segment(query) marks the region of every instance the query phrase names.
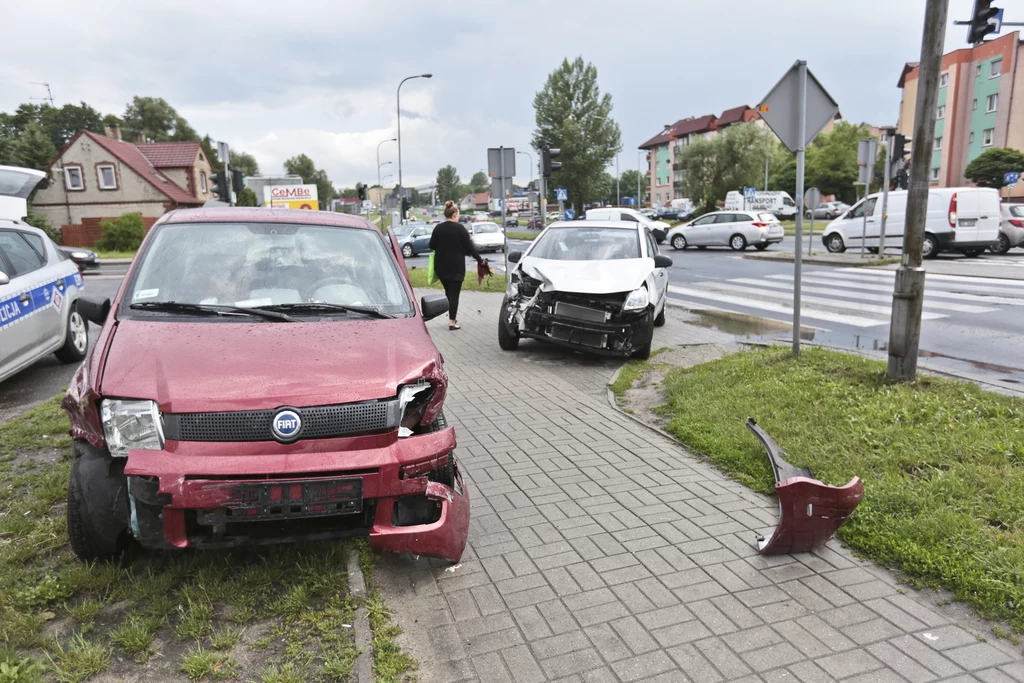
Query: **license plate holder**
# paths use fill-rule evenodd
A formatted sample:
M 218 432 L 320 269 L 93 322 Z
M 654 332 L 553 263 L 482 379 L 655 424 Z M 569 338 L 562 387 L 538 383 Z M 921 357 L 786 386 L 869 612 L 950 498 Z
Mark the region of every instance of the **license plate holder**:
M 231 498 L 218 508 L 198 511 L 198 523 L 203 524 L 214 524 L 230 522 L 263 521 L 354 514 L 362 512 L 363 492 L 363 481 L 361 477 L 289 481 L 243 482 L 231 486 Z
M 977 223 L 977 219 L 973 218 L 968 219 L 959 219 L 959 227 L 975 227 Z

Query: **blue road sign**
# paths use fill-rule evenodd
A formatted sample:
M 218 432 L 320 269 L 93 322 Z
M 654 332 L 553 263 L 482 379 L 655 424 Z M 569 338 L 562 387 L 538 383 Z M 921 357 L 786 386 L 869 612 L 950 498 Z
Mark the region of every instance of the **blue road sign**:
M 567 190 L 559 188 L 560 189 L 556 189 L 556 201 L 563 201 L 561 202 L 567 201 Z
M 756 199 L 756 195 L 757 193 L 756 188 L 750 187 L 746 187 L 744 190 L 744 195 L 746 200 L 751 200 Z
M 1006 172 L 1004 175 L 1004 185 L 1008 185 L 1017 183 L 1020 178 L 1020 172 Z
M 622 202 L 624 206 L 635 206 L 637 202 L 636 203 L 636 198 L 632 197 L 623 197 Z
M 565 220 L 569 220 L 570 221 L 575 219 L 575 214 L 574 210 L 570 209 L 566 209 L 568 210 L 565 210 L 564 215 Z

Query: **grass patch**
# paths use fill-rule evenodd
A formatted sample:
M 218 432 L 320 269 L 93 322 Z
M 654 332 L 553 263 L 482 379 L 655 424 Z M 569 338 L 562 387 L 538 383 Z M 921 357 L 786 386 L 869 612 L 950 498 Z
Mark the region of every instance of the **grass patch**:
M 477 283 L 477 275 L 475 271 L 468 271 L 463 284 L 463 291 L 476 291 L 505 293 L 505 280 L 501 272 L 485 278 L 481 283 Z M 428 288 L 443 289 L 441 282 L 427 285 L 427 272 L 425 268 L 412 268 L 407 269 L 413 288 Z
M 653 363 L 649 360 L 632 360 L 623 365 L 616 379 L 609 387 L 617 401 L 621 401 L 629 389 L 633 387 L 636 381 L 648 373 L 664 365 Z M 669 346 L 652 352 L 650 358 L 653 358 L 662 353 L 669 350 Z
M 366 584 L 366 599 L 365 604 L 371 629 L 371 635 L 374 660 L 374 680 L 379 683 L 400 683 L 413 680 L 412 674 L 418 667 L 417 662 L 408 654 L 402 651 L 395 639 L 401 632 L 401 628 L 391 622 L 391 614 L 381 598 L 379 588 L 374 579 L 374 557 L 366 542 L 359 541 L 360 563 Z
M 1024 400 L 988 393 L 968 383 L 925 377 L 910 385 L 886 381 L 884 363 L 821 349 L 806 349 L 797 360 L 784 348 L 735 354 L 694 368 L 673 370 L 664 378 L 666 429 L 755 491 L 771 493 L 775 483 L 761 446 L 744 427 L 745 418 L 753 416 L 785 450 L 794 465 L 809 467 L 815 476 L 833 485 L 843 485 L 856 475 L 863 478 L 867 495 L 852 519 L 840 531 L 843 540 L 862 555 L 895 568 L 919 585 L 944 587 L 987 617 L 1005 620 L 1018 631 L 1024 630 L 1024 450 Z
M 54 398 L 0 428 L 0 683 L 45 681 L 78 682 L 108 670 L 116 651 L 118 676 L 147 678 L 145 663 L 158 656 L 194 680 L 257 679 L 271 661 L 275 668 L 265 670 L 266 680 L 339 681 L 349 677 L 357 651 L 351 626 L 357 602 L 350 594 L 345 566 L 352 544 L 333 542 L 299 544 L 282 548 L 259 548 L 181 553 L 144 551 L 122 562 L 79 563 L 69 548 L 64 507 L 71 461 L 68 421 Z M 259 628 L 259 646 L 242 641 L 243 628 Z M 228 656 L 243 648 L 246 671 Z M 46 452 L 59 449 L 56 460 Z
M 137 252 L 133 251 L 107 251 L 95 250 L 100 259 L 115 259 L 134 258 Z
M 540 231 L 535 232 L 510 232 L 506 233 L 507 239 L 527 240 L 531 241 L 535 239 L 540 235 Z

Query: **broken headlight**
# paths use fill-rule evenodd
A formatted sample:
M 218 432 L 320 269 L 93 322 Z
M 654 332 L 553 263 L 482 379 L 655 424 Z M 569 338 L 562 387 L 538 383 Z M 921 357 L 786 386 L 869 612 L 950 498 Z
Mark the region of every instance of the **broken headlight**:
M 401 418 L 398 437 L 403 438 L 413 435 L 414 431 L 423 421 L 430 399 L 434 393 L 434 387 L 428 380 L 420 380 L 419 382 L 401 387 L 398 395 Z
M 100 413 L 105 438 L 109 452 L 114 457 L 127 457 L 130 450 L 161 450 L 164 445 L 164 439 L 160 414 L 157 406 L 154 401 L 144 400 L 105 399 L 101 403 Z
M 647 288 L 642 286 L 629 293 L 625 300 L 623 307 L 624 311 L 638 310 L 646 308 L 650 304 Z

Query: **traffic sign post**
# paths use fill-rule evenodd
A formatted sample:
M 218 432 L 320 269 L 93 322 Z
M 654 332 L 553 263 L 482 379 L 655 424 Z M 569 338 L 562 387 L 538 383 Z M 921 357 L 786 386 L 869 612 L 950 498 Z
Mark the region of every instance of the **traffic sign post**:
M 861 139 L 858 144 L 858 155 L 859 175 L 858 182 L 865 185 L 865 194 L 862 230 L 861 253 L 862 258 L 866 256 L 866 224 L 868 220 L 867 205 L 867 199 L 870 192 L 870 183 L 873 176 L 875 162 L 877 157 L 877 139 Z
M 503 147 L 488 149 L 488 173 L 493 178 L 492 185 L 492 197 L 494 193 L 494 186 L 497 185 L 499 192 L 499 205 L 501 209 L 501 226 L 504 242 L 503 254 L 506 285 L 507 289 L 509 279 L 508 256 L 508 242 L 506 226 L 507 207 L 506 196 L 506 180 L 515 177 L 515 167 L 516 153 L 514 148 L 507 148 Z
M 556 201 L 563 202 L 567 201 L 567 190 L 560 188 L 555 190 L 556 197 Z
M 814 215 L 814 211 L 821 206 L 821 193 L 815 186 L 805 192 L 805 205 L 810 211 L 810 225 L 808 243 L 808 255 L 813 255 L 813 241 Z
M 573 209 L 566 209 L 564 212 L 564 216 L 565 220 L 571 221 L 575 219 L 575 213 Z
M 756 188 L 750 187 L 744 187 L 744 209 L 746 211 L 748 202 L 751 202 L 756 199 L 757 193 Z

